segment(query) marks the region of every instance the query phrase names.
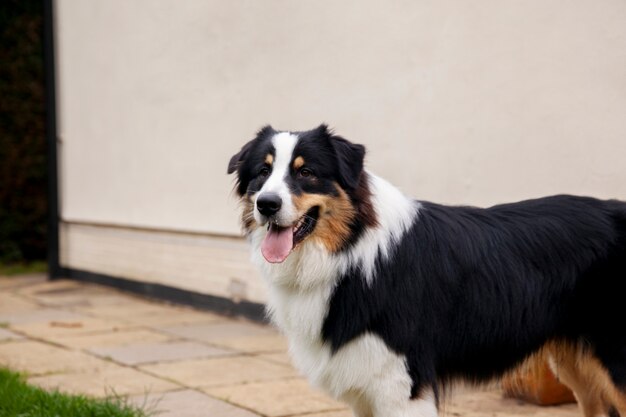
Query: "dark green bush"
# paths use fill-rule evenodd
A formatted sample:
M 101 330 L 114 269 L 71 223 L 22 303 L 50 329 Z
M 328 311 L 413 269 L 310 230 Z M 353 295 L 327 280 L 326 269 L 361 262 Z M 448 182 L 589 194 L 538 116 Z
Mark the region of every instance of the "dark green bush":
M 43 0 L 0 0 L 0 262 L 12 263 L 44 259 L 46 255 L 46 156 L 43 46 Z

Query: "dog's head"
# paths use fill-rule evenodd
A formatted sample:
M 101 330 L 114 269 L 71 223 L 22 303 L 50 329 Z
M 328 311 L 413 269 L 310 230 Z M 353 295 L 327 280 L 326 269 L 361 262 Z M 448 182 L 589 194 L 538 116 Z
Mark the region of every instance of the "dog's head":
M 316 240 L 330 252 L 336 253 L 349 245 L 366 225 L 375 222 L 369 202 L 369 192 L 366 175 L 363 169 L 365 150 L 364 146 L 352 143 L 331 133 L 325 124 L 315 129 L 303 132 L 289 132 L 277 131 L 269 126 L 265 127 L 235 155 L 231 159 L 228 166 L 228 173 L 237 173 L 236 191 L 243 201 L 242 224 L 248 234 L 262 227 L 267 230 L 261 245 L 261 251 L 268 262 L 281 263 L 307 239 Z

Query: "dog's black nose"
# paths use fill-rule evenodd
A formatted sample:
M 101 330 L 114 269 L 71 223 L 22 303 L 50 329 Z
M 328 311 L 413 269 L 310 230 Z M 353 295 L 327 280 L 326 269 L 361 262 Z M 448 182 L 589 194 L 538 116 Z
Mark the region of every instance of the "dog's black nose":
M 256 202 L 257 208 L 260 213 L 265 216 L 269 216 L 273 215 L 279 211 L 282 205 L 282 201 L 278 194 L 274 193 L 263 193 L 258 197 Z

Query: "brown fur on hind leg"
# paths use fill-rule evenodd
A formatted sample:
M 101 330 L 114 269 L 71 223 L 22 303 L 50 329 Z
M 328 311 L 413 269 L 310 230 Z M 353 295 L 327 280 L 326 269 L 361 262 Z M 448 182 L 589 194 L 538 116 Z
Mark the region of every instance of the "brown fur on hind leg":
M 626 415 L 626 396 L 614 384 L 607 370 L 593 354 L 591 349 L 581 343 L 551 342 L 543 349 L 542 354 L 548 358 L 557 376 L 562 382 L 573 390 L 578 400 L 580 408 L 585 417 L 599 417 L 604 416 L 617 417 L 621 415 Z

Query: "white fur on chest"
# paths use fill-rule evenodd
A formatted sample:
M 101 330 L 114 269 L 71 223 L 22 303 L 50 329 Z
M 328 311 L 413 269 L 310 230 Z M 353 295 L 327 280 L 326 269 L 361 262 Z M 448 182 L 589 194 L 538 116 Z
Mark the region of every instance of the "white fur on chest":
M 322 327 L 327 314 L 334 284 L 313 285 L 306 289 L 275 283 L 286 278 L 278 273 L 274 276 L 266 276 L 270 289 L 269 296 L 268 311 L 273 322 L 287 337 L 289 344 L 289 352 L 295 367 L 306 376 L 311 384 L 325 391 L 332 396 L 350 404 L 358 415 L 380 417 L 384 416 L 403 417 L 417 416 L 436 417 L 437 411 L 431 394 L 426 400 L 410 401 L 412 381 L 407 368 L 406 358 L 391 351 L 382 339 L 374 334 L 366 333 L 349 342 L 333 353 L 328 343 L 324 343 L 322 336 Z M 305 282 L 319 282 L 313 277 L 299 276 Z
M 271 303 L 270 312 L 275 323 L 284 333 L 289 341 L 290 355 L 295 367 L 308 378 L 312 384 L 326 391 L 338 399 L 349 399 L 355 396 L 367 398 L 379 395 L 381 386 L 389 384 L 398 392 L 410 392 L 411 380 L 406 370 L 405 358 L 390 351 L 382 339 L 373 334 L 364 334 L 343 346 L 333 354 L 329 345 L 322 340 L 322 328 L 327 312 L 331 292 L 330 288 L 319 288 L 310 290 L 305 293 L 274 287 L 270 290 Z

